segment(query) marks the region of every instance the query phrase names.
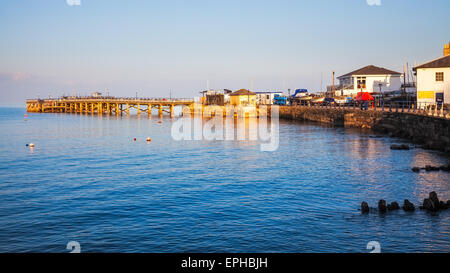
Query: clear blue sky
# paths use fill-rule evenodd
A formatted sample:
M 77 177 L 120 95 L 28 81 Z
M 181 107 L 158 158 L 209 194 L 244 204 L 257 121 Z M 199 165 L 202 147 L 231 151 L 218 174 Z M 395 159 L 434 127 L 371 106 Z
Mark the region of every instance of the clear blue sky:
M 108 89 L 111 95 L 134 96 L 137 90 L 139 96 L 158 97 L 168 96 L 169 90 L 177 97 L 193 97 L 206 88 L 206 79 L 212 88 L 249 88 L 253 78 L 255 91 L 307 88 L 315 92 L 331 83 L 331 70 L 340 75 L 369 64 L 385 67 L 402 72 L 403 63 L 423 62 L 440 56 L 445 43 L 450 42 L 450 0 L 381 0 L 381 6 L 369 6 L 366 0 L 320 0 L 312 1 L 290 0 L 223 0 L 163 0 L 159 1 L 145 0 L 81 0 L 81 6 L 70 6 L 63 0 L 0 0 L 0 104 L 21 104 L 25 98 L 77 93 L 82 94 Z

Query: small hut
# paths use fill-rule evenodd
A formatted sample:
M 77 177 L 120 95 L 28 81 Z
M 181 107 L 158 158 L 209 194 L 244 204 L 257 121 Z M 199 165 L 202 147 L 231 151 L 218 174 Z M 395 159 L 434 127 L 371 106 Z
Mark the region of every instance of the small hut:
M 239 90 L 234 92 L 230 94 L 230 104 L 236 106 L 241 105 L 245 106 L 246 105 L 256 105 L 256 93 L 250 91 L 246 89 L 241 89 Z

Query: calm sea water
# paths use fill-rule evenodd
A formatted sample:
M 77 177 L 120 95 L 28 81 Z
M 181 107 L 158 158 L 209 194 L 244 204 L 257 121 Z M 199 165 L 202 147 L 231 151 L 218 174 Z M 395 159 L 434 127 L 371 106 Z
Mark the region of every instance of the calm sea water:
M 417 148 L 410 151 L 391 151 L 388 146 L 401 140 L 375 136 L 369 132 L 327 127 L 309 123 L 280 122 L 280 148 L 274 152 L 261 152 L 259 143 L 254 141 L 174 141 L 171 136 L 172 119 L 166 117 L 160 125 L 157 116 L 150 120 L 145 117 L 105 117 L 62 114 L 28 114 L 28 120 L 24 120 L 25 109 L 0 108 L 0 252 L 68 252 L 65 247 L 70 240 L 80 242 L 82 252 L 367 252 L 368 241 L 379 241 L 382 252 L 450 252 L 450 210 L 434 215 L 420 211 L 409 213 L 401 211 L 380 215 L 374 213 L 364 216 L 358 211 L 361 201 L 367 201 L 373 207 L 381 197 L 389 202 L 407 199 L 417 204 L 431 191 L 437 191 L 441 199 L 450 199 L 450 174 L 441 172 L 413 174 L 410 167 L 448 163 L 450 159 L 442 154 Z M 37 144 L 33 150 L 25 145 L 31 142 Z M 148 137 L 152 138 L 150 145 L 144 140 Z

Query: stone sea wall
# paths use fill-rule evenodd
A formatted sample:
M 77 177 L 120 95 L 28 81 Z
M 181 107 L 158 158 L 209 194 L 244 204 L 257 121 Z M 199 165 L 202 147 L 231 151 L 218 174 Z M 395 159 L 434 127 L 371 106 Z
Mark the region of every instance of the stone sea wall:
M 369 110 L 365 111 L 357 109 L 318 108 L 299 106 L 281 106 L 279 112 L 280 118 L 282 119 L 311 121 L 352 128 L 372 129 L 376 132 L 384 133 L 394 137 L 400 137 L 423 146 L 423 148 L 440 150 L 450 152 L 450 119 L 420 115 L 411 113 L 380 111 Z

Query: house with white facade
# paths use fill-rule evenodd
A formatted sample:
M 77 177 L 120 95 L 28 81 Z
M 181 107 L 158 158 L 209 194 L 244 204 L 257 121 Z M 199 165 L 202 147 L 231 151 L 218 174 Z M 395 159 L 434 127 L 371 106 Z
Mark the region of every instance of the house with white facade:
M 443 104 L 450 104 L 450 43 L 444 49 L 444 56 L 413 68 L 416 74 L 417 84 L 417 99 L 418 107 L 423 107 L 428 105 Z
M 394 71 L 372 65 L 370 65 L 338 77 L 339 85 L 335 86 L 335 96 L 356 96 L 360 92 L 367 92 L 372 93 L 377 92 L 379 93 L 396 91 L 401 90 L 402 84 L 402 74 Z
M 271 105 L 273 104 L 273 100 L 276 95 L 278 95 L 282 96 L 284 94 L 281 92 L 256 92 L 256 104 L 259 105 Z

